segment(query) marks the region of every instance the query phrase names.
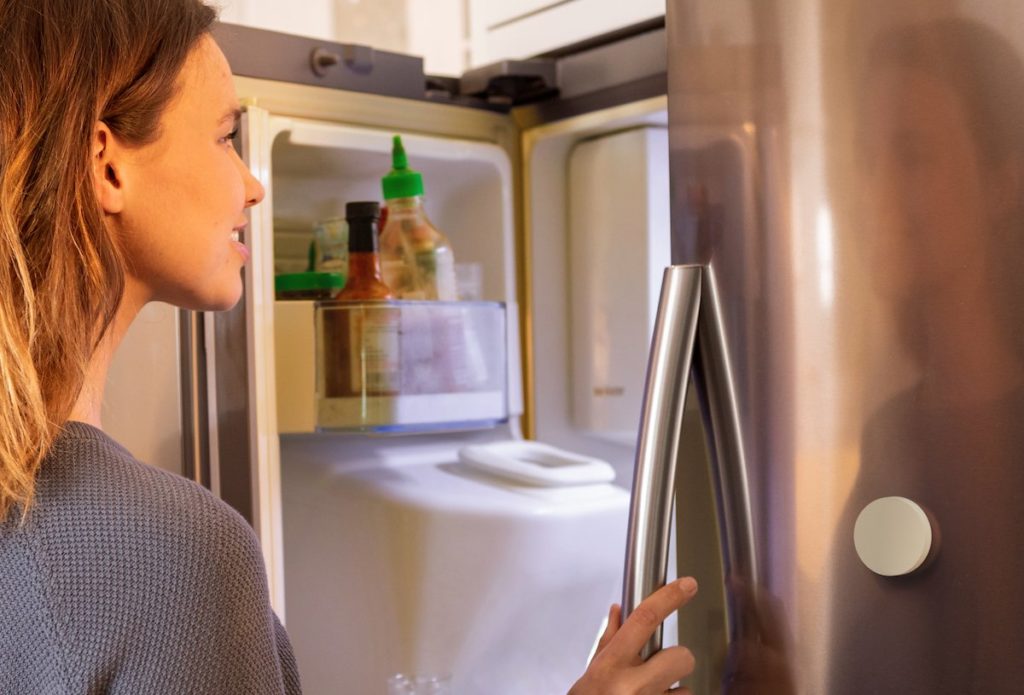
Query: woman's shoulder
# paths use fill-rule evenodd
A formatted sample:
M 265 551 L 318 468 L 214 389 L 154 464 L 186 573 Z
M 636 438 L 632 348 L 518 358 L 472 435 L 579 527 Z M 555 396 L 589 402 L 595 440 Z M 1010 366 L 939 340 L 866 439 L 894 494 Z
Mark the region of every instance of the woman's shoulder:
M 251 528 L 237 512 L 205 488 L 188 479 L 143 463 L 101 430 L 82 423 L 72 422 L 65 425 L 42 465 L 32 517 L 35 527 L 45 535 L 108 546 L 136 546 L 148 553 L 194 555 L 197 551 L 213 553 L 225 560 L 235 557 L 250 564 L 259 553 L 258 544 Z
M 54 658 L 72 659 L 78 670 L 72 676 L 91 682 L 97 672 L 116 672 L 122 692 L 147 692 L 152 683 L 162 683 L 167 692 L 275 692 L 281 677 L 263 559 L 254 533 L 242 517 L 206 489 L 182 477 L 145 465 L 101 431 L 80 423 L 68 423 L 43 463 L 35 503 L 27 519 L 10 539 L 22 549 L 22 574 L 14 587 L 32 595 L 22 603 L 31 607 L 33 621 L 44 621 L 53 639 Z

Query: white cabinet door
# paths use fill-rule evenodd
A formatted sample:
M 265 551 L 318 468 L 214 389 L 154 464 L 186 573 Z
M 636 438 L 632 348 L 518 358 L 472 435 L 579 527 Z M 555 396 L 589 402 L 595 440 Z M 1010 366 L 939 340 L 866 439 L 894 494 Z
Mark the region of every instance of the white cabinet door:
M 577 2 L 581 0 L 484 0 L 473 3 L 480 15 L 482 24 L 492 31 L 501 25 L 524 19 L 529 15 L 533 14 L 572 2 Z
M 298 3 L 283 3 L 276 0 L 225 0 L 220 3 L 221 8 L 220 17 L 222 21 L 258 28 L 271 30 L 329 40 L 335 40 L 335 13 L 333 0 L 304 0 Z
M 471 66 L 478 66 L 509 58 L 526 58 L 664 15 L 665 11 L 665 0 L 632 0 L 625 2 L 606 0 L 469 0 L 471 44 Z

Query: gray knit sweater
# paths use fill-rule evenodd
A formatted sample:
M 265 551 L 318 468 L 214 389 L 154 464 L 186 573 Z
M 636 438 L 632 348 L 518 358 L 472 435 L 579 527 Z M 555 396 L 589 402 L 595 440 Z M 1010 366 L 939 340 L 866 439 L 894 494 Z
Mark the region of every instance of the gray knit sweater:
M 257 695 L 301 692 L 296 667 L 287 635 L 270 608 L 262 556 L 253 531 L 237 513 L 206 490 L 184 478 L 144 465 L 100 430 L 75 422 L 67 424 L 41 467 L 35 504 L 24 526 L 15 517 L 0 524 L 0 692 L 4 695 Z

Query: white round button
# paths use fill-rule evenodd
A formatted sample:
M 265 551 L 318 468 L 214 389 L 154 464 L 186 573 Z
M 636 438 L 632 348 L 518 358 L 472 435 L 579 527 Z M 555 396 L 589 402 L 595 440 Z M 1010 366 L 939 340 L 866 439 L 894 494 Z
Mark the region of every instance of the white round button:
M 933 531 L 927 515 L 922 508 L 910 499 L 894 496 L 877 499 L 866 506 L 856 520 L 854 531 L 855 548 L 861 560 L 871 571 L 884 576 L 899 576 L 911 573 L 922 565 L 930 552 L 933 540 Z

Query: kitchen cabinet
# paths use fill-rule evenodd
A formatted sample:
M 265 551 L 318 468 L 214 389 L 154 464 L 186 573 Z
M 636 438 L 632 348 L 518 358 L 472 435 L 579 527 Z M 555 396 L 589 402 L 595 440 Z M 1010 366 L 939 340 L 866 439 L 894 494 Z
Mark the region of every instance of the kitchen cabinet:
M 221 21 L 235 23 L 247 26 L 324 39 L 335 40 L 334 0 L 303 0 L 295 5 L 280 3 L 273 0 L 227 0 L 222 5 L 220 16 Z
M 665 0 L 634 0 L 630 2 L 610 2 L 606 0 L 468 0 L 470 23 L 470 63 L 475 67 L 505 59 L 530 57 L 663 16 L 665 11 Z

